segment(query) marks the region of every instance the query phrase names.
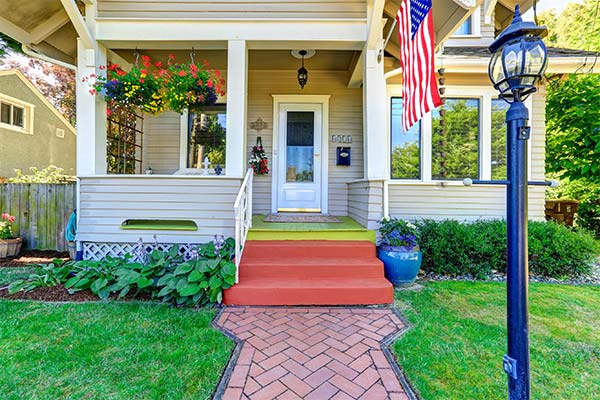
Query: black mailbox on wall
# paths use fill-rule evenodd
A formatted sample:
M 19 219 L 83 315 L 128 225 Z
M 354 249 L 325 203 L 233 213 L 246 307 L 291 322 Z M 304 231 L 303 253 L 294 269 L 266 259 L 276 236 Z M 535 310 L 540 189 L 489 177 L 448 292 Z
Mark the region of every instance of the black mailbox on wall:
M 339 166 L 350 166 L 351 164 L 351 148 L 349 147 L 337 147 L 336 156 L 337 154 L 336 161 L 336 165 Z

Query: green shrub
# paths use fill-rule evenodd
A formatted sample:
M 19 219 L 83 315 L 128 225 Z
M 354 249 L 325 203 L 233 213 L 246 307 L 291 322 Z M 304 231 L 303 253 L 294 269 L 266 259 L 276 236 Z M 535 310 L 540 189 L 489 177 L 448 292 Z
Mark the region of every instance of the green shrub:
M 22 290 L 29 291 L 41 286 L 54 286 L 62 283 L 71 293 L 83 290 L 89 290 L 103 300 L 107 300 L 112 294 L 121 298 L 132 292 L 134 297 L 142 293 L 148 293 L 152 298 L 181 305 L 200 305 L 222 301 L 222 290 L 229 288 L 235 283 L 236 267 L 232 260 L 234 255 L 235 241 L 230 238 L 226 240 L 219 239 L 199 247 L 192 260 L 184 261 L 176 244 L 167 251 L 154 250 L 146 256 L 143 262 L 134 261 L 132 255 L 127 255 L 123 258 L 108 257 L 101 261 L 80 261 L 76 262 L 57 260 L 41 268 L 26 279 L 13 282 L 8 289 L 11 294 Z
M 600 184 L 583 179 L 574 180 L 562 179 L 558 188 L 546 188 L 546 197 L 550 199 L 570 199 L 579 201 L 578 210 L 575 217 L 575 222 L 576 226 L 586 229 L 598 239 L 600 239 Z
M 471 223 L 463 223 L 452 220 L 439 221 L 423 220 L 417 223 L 420 239 L 420 245 L 423 256 L 422 271 L 452 276 L 469 275 L 479 278 L 489 276 L 493 270 L 505 273 L 507 260 L 506 233 L 506 222 L 498 220 L 492 221 L 479 221 Z M 552 222 L 529 222 L 529 262 L 530 272 L 537 275 L 556 278 L 574 277 L 588 275 L 600 252 L 600 244 L 585 230 L 574 230 Z

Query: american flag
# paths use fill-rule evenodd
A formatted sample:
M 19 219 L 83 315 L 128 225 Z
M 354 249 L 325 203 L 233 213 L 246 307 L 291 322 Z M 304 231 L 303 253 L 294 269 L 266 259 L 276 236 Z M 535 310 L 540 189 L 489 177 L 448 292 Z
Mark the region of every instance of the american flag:
M 396 17 L 398 26 L 401 52 L 400 57 L 403 70 L 403 127 L 406 131 L 430 111 L 442 104 L 437 85 L 434 69 L 434 35 L 431 8 L 433 0 L 403 0 Z

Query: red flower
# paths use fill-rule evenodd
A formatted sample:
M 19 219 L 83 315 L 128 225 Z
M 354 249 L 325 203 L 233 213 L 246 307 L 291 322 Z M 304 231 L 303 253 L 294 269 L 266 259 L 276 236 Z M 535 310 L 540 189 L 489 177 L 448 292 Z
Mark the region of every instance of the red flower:
M 204 65 L 207 67 L 209 67 L 209 64 L 207 60 L 204 60 Z
M 179 76 L 181 77 L 185 77 L 187 74 L 187 72 L 183 70 L 180 70 L 178 73 Z
M 145 80 L 141 78 L 140 77 L 139 82 L 143 84 L 144 82 L 145 84 Z
M 224 85 L 225 83 L 225 81 L 222 77 L 219 81 L 221 85 Z
M 10 216 L 9 215 L 8 220 L 10 223 L 14 223 L 15 222 L 15 218 L 14 216 Z
M 198 70 L 197 66 L 193 63 L 191 64 L 190 65 L 190 70 L 196 72 Z
M 168 71 L 164 69 L 160 69 L 158 72 L 158 76 L 161 77 L 162 77 L 168 74 Z
M 106 109 L 106 115 L 110 117 L 113 113 L 112 114 L 112 110 L 108 109 Z
M 220 77 L 221 75 L 220 71 L 216 69 L 215 68 L 214 73 L 216 77 Z
M 120 69 L 118 70 L 117 71 L 117 75 L 120 76 L 125 76 L 127 73 L 124 71 Z
M 154 64 L 157 68 L 162 68 L 163 66 L 162 62 L 160 61 L 159 61 Z
M 208 80 L 206 83 L 207 87 L 212 88 L 213 86 L 213 82 L 212 80 Z

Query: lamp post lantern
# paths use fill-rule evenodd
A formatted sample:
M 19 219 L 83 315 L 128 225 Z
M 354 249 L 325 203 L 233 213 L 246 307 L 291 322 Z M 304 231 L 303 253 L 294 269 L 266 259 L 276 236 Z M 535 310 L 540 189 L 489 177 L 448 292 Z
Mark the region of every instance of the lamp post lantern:
M 523 22 L 517 4 L 511 25 L 499 35 L 489 48 L 492 55 L 489 66 L 489 76 L 495 88 L 500 92 L 499 96 L 510 104 L 506 117 L 507 127 L 507 260 L 507 302 L 508 354 L 504 356 L 503 365 L 508 376 L 509 400 L 525 400 L 530 398 L 528 320 L 528 298 L 527 197 L 528 192 L 527 169 L 527 141 L 530 136 L 530 129 L 528 125 L 529 113 L 523 102 L 529 95 L 536 91 L 536 85 L 544 73 L 547 63 L 546 48 L 541 38 L 547 34 L 547 28 L 538 26 L 532 22 Z

